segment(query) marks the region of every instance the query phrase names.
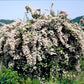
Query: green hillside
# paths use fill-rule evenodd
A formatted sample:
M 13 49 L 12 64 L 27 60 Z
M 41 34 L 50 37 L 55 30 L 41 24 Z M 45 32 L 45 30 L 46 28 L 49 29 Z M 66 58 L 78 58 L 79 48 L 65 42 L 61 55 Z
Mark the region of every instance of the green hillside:
M 69 21 L 72 23 L 76 23 L 75 22 L 79 23 L 80 22 L 80 18 L 81 20 L 83 16 L 80 16 L 75 18 Z M 84 25 L 84 24 L 82 25 L 83 27 Z
M 10 20 L 0 19 L 0 22 L 7 24 L 9 24 L 13 22 L 14 22 L 14 20 Z M 1 23 L 0 26 L 2 26 Z

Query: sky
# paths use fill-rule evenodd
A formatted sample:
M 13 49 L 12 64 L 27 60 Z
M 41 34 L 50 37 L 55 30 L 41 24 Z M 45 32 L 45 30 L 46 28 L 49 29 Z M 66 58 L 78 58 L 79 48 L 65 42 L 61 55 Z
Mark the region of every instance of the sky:
M 49 13 L 44 10 L 45 9 L 50 9 L 51 4 L 53 1 L 54 4 L 52 8 L 55 12 L 57 14 L 58 11 L 63 10 L 67 12 L 68 14 L 68 18 L 72 19 L 76 17 L 84 15 L 84 0 L 0 0 L 0 19 L 8 19 L 13 20 L 22 19 L 23 20 L 24 19 L 26 10 L 25 9 L 25 4 L 27 4 L 32 8 L 41 8 L 42 9 L 42 13 Z M 29 15 L 28 15 L 29 17 L 31 16 Z

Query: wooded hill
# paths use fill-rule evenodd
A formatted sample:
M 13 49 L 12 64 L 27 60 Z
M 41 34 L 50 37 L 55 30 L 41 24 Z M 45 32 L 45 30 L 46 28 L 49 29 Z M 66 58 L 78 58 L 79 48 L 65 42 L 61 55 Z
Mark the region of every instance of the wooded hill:
M 7 24 L 9 24 L 13 22 L 14 22 L 14 20 L 10 20 L 0 19 L 0 22 Z M 0 26 L 2 26 L 1 23 Z
M 81 18 L 82 20 L 83 16 L 80 16 L 75 18 L 69 21 L 72 23 L 76 23 L 75 22 L 79 23 L 80 21 Z M 82 25 L 83 27 L 84 25 L 84 24 Z

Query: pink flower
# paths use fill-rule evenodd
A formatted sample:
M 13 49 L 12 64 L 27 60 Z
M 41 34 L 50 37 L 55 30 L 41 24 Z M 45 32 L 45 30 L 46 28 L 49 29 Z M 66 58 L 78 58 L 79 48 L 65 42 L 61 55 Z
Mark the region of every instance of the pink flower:
M 44 10 L 49 11 L 49 9 L 46 9 Z
M 60 13 L 60 14 L 64 14 L 65 16 L 69 16 L 68 15 L 65 11 L 61 10 Z
M 31 12 L 31 8 L 26 4 L 25 6 L 27 13 Z

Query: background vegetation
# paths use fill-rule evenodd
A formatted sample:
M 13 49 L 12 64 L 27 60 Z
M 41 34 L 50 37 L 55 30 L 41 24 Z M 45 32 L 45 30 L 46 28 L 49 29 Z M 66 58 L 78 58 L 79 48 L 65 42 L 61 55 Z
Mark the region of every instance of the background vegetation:
M 14 20 L 10 20 L 0 19 L 0 22 L 7 24 L 9 24 L 13 22 L 14 22 Z M 1 23 L 0 26 L 2 26 Z
M 76 23 L 75 22 L 79 23 L 81 21 L 79 20 L 83 18 L 83 16 L 80 16 L 75 18 L 69 21 L 72 23 Z M 84 26 L 84 24 L 81 25 Z

